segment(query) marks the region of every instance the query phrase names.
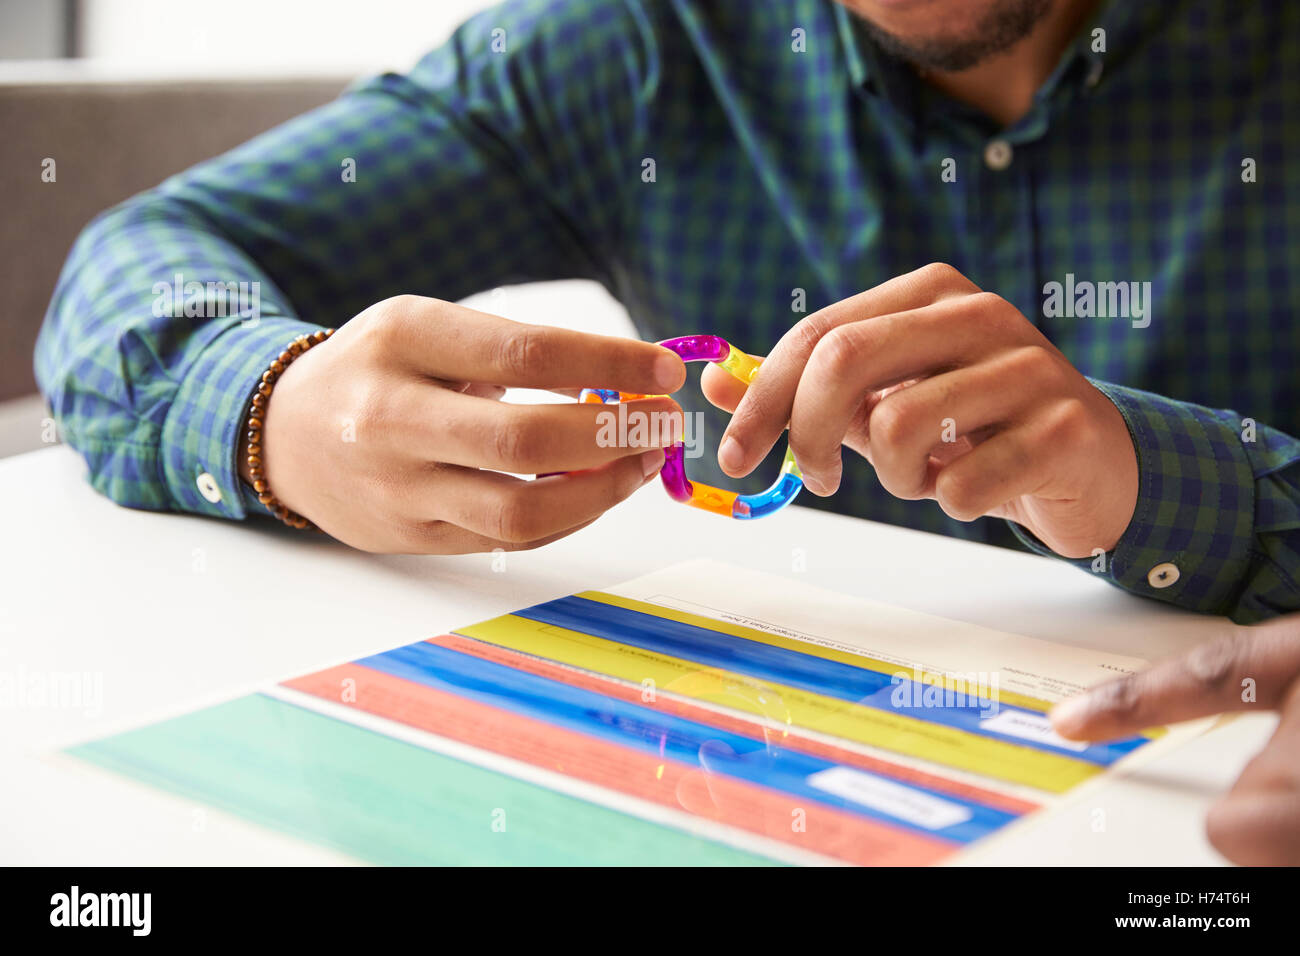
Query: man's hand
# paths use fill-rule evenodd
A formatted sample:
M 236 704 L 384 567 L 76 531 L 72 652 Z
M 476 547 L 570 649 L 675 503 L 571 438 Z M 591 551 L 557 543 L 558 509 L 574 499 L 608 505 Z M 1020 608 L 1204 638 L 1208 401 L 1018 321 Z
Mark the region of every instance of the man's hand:
M 548 389 L 602 387 L 658 396 L 679 389 L 686 369 L 675 353 L 648 343 L 517 323 L 435 299 L 401 295 L 370 307 L 295 361 L 276 383 L 264 423 L 263 462 L 270 488 L 282 503 L 349 545 L 368 551 L 447 554 L 536 547 L 578 530 L 649 481 L 664 463 L 663 448 L 682 434 L 681 409 L 666 396 L 634 403 L 655 427 L 628 430 L 629 440 L 645 434 L 646 444 L 636 447 L 599 442 L 601 406 L 578 404 L 515 405 L 498 401 L 506 386 Z M 500 473 L 531 474 L 566 472 L 528 481 Z
M 963 522 L 985 515 L 1008 518 L 1025 526 L 1057 553 L 1075 559 L 1113 548 L 1132 518 L 1139 488 L 1135 448 L 1121 414 L 1021 313 L 1000 297 L 982 291 L 953 268 L 936 263 L 813 313 L 782 337 L 747 390 L 719 368 L 707 368 L 703 387 L 711 402 L 736 412 L 719 448 L 719 465 L 732 477 L 750 473 L 789 425 L 789 441 L 810 492 L 824 496 L 835 492 L 841 479 L 841 443 L 867 457 L 887 491 L 902 499 L 935 499 L 947 514 Z
M 1232 635 L 1198 647 L 1186 656 L 1159 663 L 1139 674 L 1108 682 L 1057 706 L 1051 715 L 1055 731 L 1068 738 L 1098 740 L 1130 735 L 1145 728 L 1224 712 L 1275 708 L 1281 711 L 1280 723 L 1263 751 L 1250 761 L 1231 790 L 1209 812 L 1206 829 L 1211 843 L 1230 860 L 1244 865 L 1300 865 L 1300 616 L 1289 616 L 1260 626 L 1237 629 Z

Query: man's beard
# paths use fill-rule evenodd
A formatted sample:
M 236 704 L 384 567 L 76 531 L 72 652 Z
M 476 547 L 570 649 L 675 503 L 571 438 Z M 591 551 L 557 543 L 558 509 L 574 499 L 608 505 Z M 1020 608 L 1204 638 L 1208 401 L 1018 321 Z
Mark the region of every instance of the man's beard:
M 951 38 L 904 38 L 884 31 L 865 18 L 860 19 L 870 36 L 885 53 L 922 69 L 943 72 L 958 72 L 969 68 L 1012 47 L 1030 33 L 1051 7 L 1053 0 L 997 0 L 981 18 L 976 28 L 967 36 Z

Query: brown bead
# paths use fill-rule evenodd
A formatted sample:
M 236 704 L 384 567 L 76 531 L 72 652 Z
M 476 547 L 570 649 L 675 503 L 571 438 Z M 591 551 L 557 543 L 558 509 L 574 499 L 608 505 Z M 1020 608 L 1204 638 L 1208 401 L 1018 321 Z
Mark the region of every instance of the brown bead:
M 253 485 L 254 491 L 258 493 L 260 501 L 260 495 L 266 493 L 268 489 L 267 483 L 261 479 L 253 480 Z
M 269 396 L 273 390 L 272 385 L 266 382 L 261 382 L 258 386 L 257 391 L 264 396 Z
M 261 444 L 255 440 L 249 443 L 245 452 L 249 455 L 260 456 L 261 454 Z
M 277 376 L 283 372 L 285 365 L 278 359 L 271 361 L 270 367 L 270 371 L 275 373 Z
M 264 407 L 266 402 L 265 396 L 259 393 L 260 394 L 254 394 L 251 404 L 256 408 L 260 409 Z
M 268 492 L 262 490 L 258 495 L 258 501 L 265 506 L 271 506 L 275 501 L 275 497 Z
M 260 456 L 252 454 L 247 456 L 247 462 L 250 468 L 260 468 L 262 464 L 262 460 Z
M 250 429 L 245 435 L 245 440 L 250 444 L 261 442 L 261 430 L 254 430 Z
M 255 415 L 251 415 L 248 421 L 248 428 L 251 430 L 259 430 L 263 427 L 263 423 L 261 419 Z
M 286 365 L 290 364 L 294 356 L 286 349 L 280 353 L 277 359 L 282 365 Z

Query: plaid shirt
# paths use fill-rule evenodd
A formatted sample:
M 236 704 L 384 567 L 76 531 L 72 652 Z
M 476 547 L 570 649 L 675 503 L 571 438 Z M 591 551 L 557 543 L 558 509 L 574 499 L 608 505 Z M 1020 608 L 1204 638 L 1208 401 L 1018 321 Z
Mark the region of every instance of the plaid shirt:
M 1300 606 L 1300 321 L 1300 189 L 1284 158 L 1300 154 L 1300 6 L 1276 0 L 1239 5 L 1197 0 L 1104 3 L 1039 92 L 1030 113 L 1006 130 L 938 94 L 873 46 L 854 17 L 828 0 L 516 0 L 475 17 L 410 72 L 362 81 L 339 99 L 103 213 L 80 236 L 62 273 L 37 349 L 37 375 L 70 443 L 86 457 L 94 487 L 125 505 L 243 518 L 253 508 L 234 467 L 241 420 L 260 372 L 294 334 L 341 323 L 373 302 L 402 292 L 454 299 L 511 282 L 578 277 L 596 279 L 624 303 L 645 338 L 709 331 L 760 354 L 804 314 L 931 261 L 945 261 L 1014 304 L 1120 407 L 1135 440 L 1142 482 L 1134 519 L 1113 553 L 1081 565 L 1134 593 L 1251 622 Z M 857 456 L 849 456 L 840 492 L 805 504 L 977 540 L 1047 549 L 1002 521 L 951 522 L 934 503 L 894 500 Z M 1115 281 L 1150 285 L 1141 316 L 1087 317 L 1085 303 L 1045 308 L 1051 282 L 1069 290 Z M 189 310 L 162 290 L 180 282 L 259 283 L 258 319 L 228 286 L 207 287 Z M 707 455 L 698 478 L 722 480 Z M 682 405 L 704 407 L 694 384 Z

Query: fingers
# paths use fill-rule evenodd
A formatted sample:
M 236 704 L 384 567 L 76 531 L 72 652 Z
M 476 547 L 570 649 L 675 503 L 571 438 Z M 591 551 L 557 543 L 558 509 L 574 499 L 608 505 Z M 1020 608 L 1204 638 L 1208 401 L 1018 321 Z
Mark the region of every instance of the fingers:
M 1118 472 L 1099 465 L 1087 436 L 1091 427 L 1088 411 L 1081 402 L 1057 397 L 1034 400 L 1022 422 L 1009 424 L 984 439 L 977 434 L 973 449 L 938 465 L 931 461 L 932 496 L 949 517 L 966 522 L 982 516 L 1006 517 L 1024 524 L 1050 507 L 1053 521 L 1040 523 L 1033 529 L 1041 541 L 1059 556 L 1074 559 L 1094 556 L 1112 549 L 1133 510 L 1111 524 L 1116 530 L 1098 530 L 1099 497 L 1078 493 L 1076 483 L 1091 467 L 1110 477 Z M 943 444 L 931 450 L 934 456 L 959 445 Z
M 1229 793 L 1211 809 L 1206 819 L 1207 834 L 1212 844 L 1229 859 L 1241 865 L 1300 865 L 1300 758 L 1300 682 L 1296 682 L 1283 706 L 1279 725 L 1264 750 L 1249 763 Z
M 646 484 L 663 467 L 664 451 L 655 449 L 626 457 L 592 469 L 528 481 L 502 474 L 452 466 L 439 467 L 430 500 L 419 503 L 426 511 L 463 529 L 494 540 L 518 544 L 546 539 L 593 520 Z
M 913 271 L 893 278 L 879 285 L 832 304 L 809 317 L 810 321 L 815 319 L 821 333 L 845 323 L 916 309 L 949 298 L 969 295 L 980 291 L 978 287 L 953 267 L 942 263 L 932 263 Z
M 474 381 L 504 386 L 545 389 L 595 387 L 614 388 L 633 393 L 664 394 L 676 391 L 685 381 L 685 368 L 680 358 L 671 351 L 646 342 L 515 322 L 439 300 L 412 296 L 400 296 L 382 303 L 381 320 L 374 324 L 384 347 L 408 360 L 415 369 L 428 376 L 453 381 Z
M 1025 390 L 1005 387 L 1021 364 L 999 355 L 975 366 L 939 374 L 891 392 L 873 407 L 866 422 L 872 463 L 885 489 L 899 498 L 914 499 L 933 496 L 930 454 L 933 447 L 1009 419 L 1026 398 Z M 791 417 L 791 443 L 807 484 L 817 494 L 831 494 L 839 486 L 841 465 L 840 446 L 861 412 L 863 392 L 880 387 L 871 361 L 861 362 L 858 368 L 836 368 L 832 359 L 822 360 L 821 346 L 814 353 L 798 389 Z M 936 349 L 935 358 L 952 363 L 964 346 L 954 335 L 945 335 L 937 320 L 927 317 L 915 323 L 917 341 L 924 341 L 934 331 L 937 340 L 922 346 Z M 893 376 L 893 360 L 869 342 L 873 338 L 883 345 L 891 333 L 858 335 L 842 349 L 874 349 L 884 373 Z M 861 327 L 887 327 L 903 317 L 888 317 L 841 328 L 822 341 Z
M 958 521 L 970 521 L 985 515 L 996 514 L 1000 507 L 1015 498 L 1035 494 L 1052 480 L 1058 466 L 1051 440 L 1056 415 L 1050 412 L 1048 417 L 1008 428 L 981 442 L 968 452 L 934 470 L 930 476 L 932 487 L 930 493 L 946 514 Z
M 825 400 L 837 409 L 837 421 L 848 421 L 848 409 L 856 406 L 865 392 L 971 359 L 975 353 L 1003 344 L 984 324 L 967 320 L 971 314 L 1001 318 L 1016 313 L 1012 305 L 988 293 L 953 295 L 946 285 L 940 293 L 910 281 L 888 296 L 874 295 L 891 283 L 831 306 L 794 327 L 779 341 L 740 403 L 720 447 L 720 464 L 732 476 L 748 473 L 763 458 L 789 422 L 795 396 L 805 379 L 820 381 Z M 871 311 L 886 303 L 898 306 L 890 313 Z
M 1300 676 L 1300 623 L 1293 615 L 1265 625 L 1241 629 L 1196 648 L 1182 657 L 1163 661 L 1140 673 L 1109 682 L 1058 705 L 1051 714 L 1056 732 L 1071 739 L 1110 739 L 1138 732 L 1145 728 L 1219 713 L 1278 706 L 1289 686 Z
M 518 542 L 495 539 L 469 531 L 444 521 L 436 520 L 423 523 L 408 532 L 398 553 L 452 555 L 487 553 L 501 550 L 509 552 L 531 550 L 543 547 L 579 531 L 593 523 L 593 519 L 551 535 L 530 541 Z
M 1235 789 L 1211 809 L 1206 818 L 1207 835 L 1212 845 L 1235 864 L 1250 866 L 1300 866 L 1300 789 L 1293 785 L 1291 789 L 1239 792 Z
M 507 390 L 503 386 L 477 383 L 456 383 L 451 390 L 468 396 L 493 400 L 500 400 Z
M 997 435 L 933 473 L 931 495 L 947 515 L 959 521 L 970 521 L 993 512 L 1001 505 L 1018 495 L 1029 494 L 1051 476 L 1047 459 L 1035 456 L 1035 450 L 1041 446 L 1028 428 L 1018 428 Z
M 680 407 L 670 398 L 652 398 L 625 403 L 624 407 L 566 403 L 522 405 L 489 401 L 443 391 L 431 396 L 427 387 L 414 381 L 395 399 L 394 420 L 405 424 L 387 429 L 390 442 L 401 444 L 395 451 L 421 460 L 524 474 L 591 469 L 623 457 L 637 449 L 668 447 L 682 438 L 684 421 Z

